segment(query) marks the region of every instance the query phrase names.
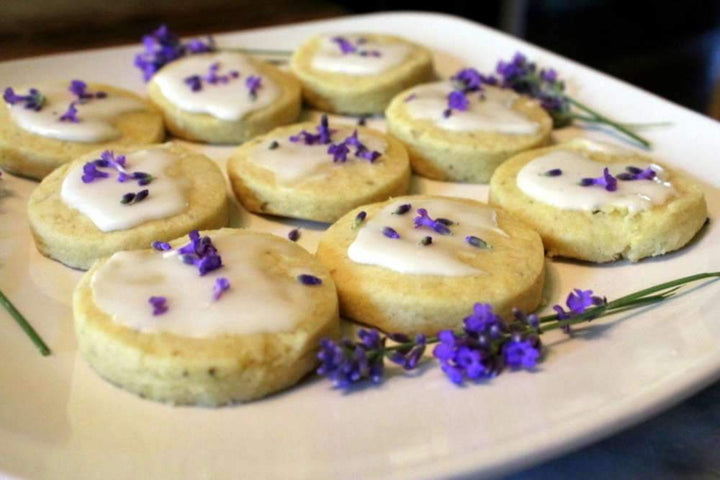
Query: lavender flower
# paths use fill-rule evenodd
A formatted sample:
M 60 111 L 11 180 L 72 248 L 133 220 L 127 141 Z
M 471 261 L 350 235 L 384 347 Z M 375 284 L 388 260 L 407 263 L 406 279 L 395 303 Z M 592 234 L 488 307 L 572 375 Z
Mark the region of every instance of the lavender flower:
M 262 86 L 262 79 L 260 76 L 250 75 L 246 80 L 245 84 L 249 92 L 250 97 L 253 99 L 257 99 L 257 92 Z
M 220 74 L 220 70 L 221 66 L 220 62 L 213 62 L 208 68 L 208 72 L 204 75 L 191 75 L 184 78 L 184 82 L 194 93 L 203 89 L 203 82 L 211 85 L 226 84 L 232 80 L 240 77 L 240 73 L 236 70 L 232 70 L 225 74 Z
M 426 348 L 427 339 L 425 335 L 421 334 L 417 334 L 412 342 L 409 337 L 399 334 L 392 334 L 387 336 L 392 340 L 407 344 L 399 346 L 393 353 L 387 357 L 390 361 L 403 367 L 404 370 L 412 370 L 416 368 Z
M 299 240 L 301 233 L 300 235 L 300 230 L 296 228 L 297 229 L 293 229 L 288 233 L 287 238 L 292 241 L 295 242 Z
M 321 285 L 323 280 L 318 277 L 310 274 L 301 274 L 296 277 L 298 281 L 304 285 L 309 286 Z
M 151 246 L 154 250 L 159 251 L 168 251 L 172 249 L 171 245 L 167 242 L 155 241 L 151 243 Z
M 465 236 L 465 241 L 470 245 L 478 248 L 485 249 L 489 248 L 489 245 L 482 239 L 478 237 L 474 236 Z
M 502 354 L 505 365 L 513 369 L 526 369 L 530 370 L 534 368 L 541 356 L 540 349 L 540 342 L 538 336 L 532 336 L 525 338 L 518 334 L 516 334 L 507 342 L 502 345 Z
M 441 221 L 432 219 L 429 215 L 426 209 L 420 208 L 416 210 L 418 215 L 414 219 L 414 224 L 415 228 L 423 228 L 421 227 L 429 228 L 442 235 L 447 235 L 451 234 L 451 230 Z
M 196 39 L 189 42 L 183 45 L 180 41 L 178 37 L 169 31 L 166 25 L 161 25 L 158 29 L 143 37 L 142 42 L 145 50 L 136 55 L 134 61 L 134 65 L 142 71 L 143 79 L 147 82 L 158 71 L 164 66 L 169 63 L 190 54 L 204 53 L 215 51 L 216 47 L 213 39 L 209 37 L 206 42 Z
M 80 104 L 95 98 L 101 99 L 106 97 L 108 95 L 103 91 L 93 93 L 88 91 L 87 85 L 84 81 L 78 80 L 72 80 L 70 84 L 69 90 L 72 94 L 76 96 Z
M 213 292 L 213 299 L 217 301 L 223 294 L 225 292 L 230 289 L 230 282 L 227 278 L 223 277 L 218 277 L 214 283 Z
M 581 186 L 599 186 L 603 187 L 606 191 L 612 192 L 617 190 L 617 179 L 611 175 L 607 167 L 603 169 L 603 174 L 601 177 L 593 178 L 583 178 L 580 183 Z
M 345 142 L 337 144 L 331 144 L 328 148 L 327 153 L 333 156 L 333 163 L 339 163 L 337 162 L 343 163 L 347 161 L 347 156 L 349 152 L 349 148 Z
M 349 54 L 357 52 L 357 47 L 350 41 L 344 37 L 338 36 L 332 38 L 331 41 L 337 44 L 340 50 L 344 54 Z
M 143 189 L 136 193 L 130 192 L 123 195 L 120 201 L 121 204 L 135 204 L 140 202 L 147 198 L 149 194 L 149 190 Z
M 40 111 L 45 103 L 45 97 L 37 88 L 30 88 L 27 95 L 22 95 L 16 94 L 12 87 L 7 87 L 4 92 L 3 97 L 5 102 L 11 105 L 22 104 L 24 108 L 36 111 Z
M 356 216 L 354 220 L 354 227 L 356 228 L 360 226 L 365 220 L 368 214 L 364 211 L 360 211 Z
M 631 166 L 626 167 L 626 172 L 623 172 L 617 175 L 616 178 L 623 181 L 648 180 L 653 180 L 657 175 L 656 171 L 650 166 L 645 169 L 641 169 L 637 167 Z
M 302 142 L 307 145 L 322 144 L 327 144 L 331 143 L 331 136 L 334 131 L 330 130 L 327 115 L 322 115 L 320 123 L 316 128 L 318 134 L 313 134 L 304 130 L 296 135 L 289 137 L 289 140 L 294 143 Z
M 562 174 L 562 170 L 558 168 L 554 168 L 556 169 L 551 169 L 541 174 L 542 176 L 553 177 L 561 176 Z
M 191 242 L 177 249 L 178 254 L 180 254 L 182 261 L 189 265 L 193 265 L 198 268 L 198 272 L 202 276 L 211 271 L 218 269 L 222 267 L 222 260 L 218 253 L 209 236 L 201 237 L 197 230 L 193 230 L 188 235 Z
M 77 109 L 75 105 L 75 102 L 71 102 L 68 108 L 59 118 L 60 121 L 65 122 L 78 123 L 79 119 L 77 116 Z
M 589 308 L 596 306 L 607 305 L 606 299 L 593 295 L 592 290 L 588 290 L 574 289 L 568 296 L 566 300 L 566 304 L 569 310 L 565 311 L 563 307 L 557 304 L 553 306 L 559 320 L 566 320 L 586 313 Z M 563 332 L 570 334 L 571 330 L 571 326 L 567 324 L 562 327 Z
M 432 244 L 433 242 L 433 240 L 431 236 L 425 236 L 420 240 L 419 244 L 423 246 L 428 246 Z
M 469 101 L 467 97 L 464 92 L 460 91 L 454 90 L 447 96 L 448 108 L 444 111 L 443 116 L 447 118 L 451 115 L 453 110 L 462 111 L 466 111 L 469 107 Z
M 411 204 L 400 204 L 392 213 L 392 214 L 397 215 L 403 215 L 407 213 L 407 212 L 411 210 L 412 206 Z
M 400 237 L 399 233 L 395 230 L 389 226 L 385 226 L 382 230 L 382 234 L 386 237 L 392 239 L 399 239 Z
M 201 75 L 192 75 L 183 79 L 183 81 L 193 92 L 197 92 L 202 90 L 202 85 L 203 81 Z
M 359 139 L 357 130 L 354 130 L 352 135 L 346 138 L 343 142 L 346 146 L 350 146 L 355 148 L 355 156 L 361 158 L 368 160 L 372 163 L 381 156 L 381 153 L 376 151 L 370 151 Z
M 148 303 L 150 303 L 153 309 L 152 316 L 157 316 L 165 313 L 168 311 L 167 298 L 163 296 L 152 296 L 148 299 Z
M 495 69 L 501 78 L 501 87 L 509 88 L 519 93 L 538 99 L 543 107 L 552 117 L 556 127 L 566 125 L 572 121 L 570 110 L 570 101 L 566 95 L 564 82 L 560 81 L 555 70 L 542 70 L 538 72 L 536 64 L 528 61 L 524 55 L 517 52 L 510 62 L 500 61 Z
M 496 77 L 492 76 L 486 76 L 482 74 L 477 70 L 473 68 L 466 68 L 459 71 L 454 75 L 450 79 L 456 91 L 457 90 L 466 93 L 470 92 L 481 91 L 484 84 L 491 85 L 497 85 L 498 81 Z
M 320 350 L 317 356 L 320 361 L 317 373 L 328 378 L 339 388 L 346 388 L 355 383 L 368 378 L 374 383 L 378 383 L 382 380 L 384 372 L 383 355 L 386 337 L 380 335 L 377 330 L 370 330 L 362 329 L 357 333 L 361 341 L 355 342 L 345 339 L 338 342 L 328 339 L 323 339 L 320 344 Z
M 97 179 L 108 178 L 109 174 L 105 172 L 98 169 L 97 159 L 96 161 L 86 163 L 83 167 L 83 174 L 81 178 L 84 183 L 90 183 Z

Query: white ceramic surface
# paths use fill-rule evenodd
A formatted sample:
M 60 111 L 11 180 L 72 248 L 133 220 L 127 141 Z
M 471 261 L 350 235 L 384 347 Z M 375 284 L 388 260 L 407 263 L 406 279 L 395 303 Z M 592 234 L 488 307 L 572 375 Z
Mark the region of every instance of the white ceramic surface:
M 140 399 L 103 381 L 78 357 L 72 328 L 71 291 L 80 274 L 37 254 L 25 220 L 25 203 L 35 183 L 5 174 L 0 182 L 0 287 L 39 330 L 55 354 L 42 358 L 7 313 L 0 310 L 0 478 L 228 478 L 387 478 L 404 479 L 457 477 L 505 473 L 579 447 L 667 408 L 720 376 L 720 282 L 695 289 L 663 305 L 637 314 L 594 323 L 570 341 L 555 331 L 544 340 L 551 351 L 536 373 L 507 373 L 481 384 L 456 389 L 437 368 L 425 368 L 412 377 L 393 373 L 383 385 L 341 394 L 322 379 L 311 378 L 288 391 L 251 404 L 219 409 L 175 408 Z M 486 71 L 519 49 L 544 65 L 552 65 L 566 78 L 571 92 L 587 103 L 626 122 L 671 121 L 673 126 L 646 130 L 659 160 L 687 171 L 705 186 L 712 220 L 720 213 L 720 170 L 715 159 L 720 148 L 720 126 L 713 121 L 609 77 L 482 26 L 461 19 L 433 14 L 397 13 L 354 17 L 217 36 L 221 45 L 291 49 L 312 34 L 328 31 L 392 32 L 427 45 L 435 51 L 438 69 L 446 76 L 462 65 L 474 65 Z M 720 229 L 713 220 L 692 245 L 679 252 L 635 265 L 624 263 L 600 266 L 550 261 L 546 297 L 549 304 L 561 301 L 571 287 L 590 288 L 611 298 L 637 288 L 695 272 L 720 269 Z M 141 74 L 130 65 L 139 45 L 0 63 L 1 83 L 30 83 L 39 78 L 103 81 L 142 92 Z M 233 224 L 284 235 L 294 226 L 303 224 L 302 245 L 312 250 L 323 225 L 257 217 L 237 208 Z M 486 199 L 487 187 L 449 184 L 415 179 L 415 192 L 449 194 Z M 566 129 L 555 133 L 556 139 L 583 136 L 615 140 L 602 130 Z M 231 148 L 196 146 L 223 164 Z

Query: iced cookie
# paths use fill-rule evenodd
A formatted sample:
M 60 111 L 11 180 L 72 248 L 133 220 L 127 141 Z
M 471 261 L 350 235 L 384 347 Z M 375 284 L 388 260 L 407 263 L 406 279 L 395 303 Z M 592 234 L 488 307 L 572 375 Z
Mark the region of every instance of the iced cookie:
M 406 145 L 414 172 L 422 176 L 443 181 L 478 183 L 488 183 L 495 168 L 514 154 L 546 144 L 549 140 L 553 121 L 536 100 L 521 96 L 510 90 L 502 89 L 483 83 L 484 77 L 473 69 L 466 69 L 453 76 L 451 80 L 420 85 L 407 90 L 393 99 L 386 112 L 388 132 Z
M 574 141 L 566 144 L 519 154 L 499 167 L 492 179 L 490 189 L 491 202 L 518 216 L 539 231 L 549 255 L 574 258 L 595 262 L 607 262 L 622 259 L 637 261 L 645 257 L 659 255 L 681 248 L 690 241 L 706 221 L 707 213 L 705 198 L 699 186 L 680 173 L 663 166 L 650 158 L 605 144 L 583 141 Z
M 351 114 L 375 114 L 382 113 L 392 98 L 400 92 L 413 85 L 431 80 L 433 76 L 432 57 L 430 51 L 423 47 L 395 36 L 374 34 L 352 34 L 348 35 L 324 35 L 313 37 L 296 50 L 291 61 L 292 72 L 302 81 L 304 99 L 311 106 L 324 111 Z
M 170 240 L 195 229 L 220 228 L 228 223 L 228 209 L 224 178 L 218 166 L 207 157 L 172 144 L 130 148 L 92 153 L 61 167 L 45 178 L 33 192 L 28 203 L 28 221 L 39 252 L 74 268 L 88 269 L 96 259 L 108 256 L 118 251 L 145 248 L 154 240 Z
M 9 172 L 40 180 L 57 167 L 94 150 L 118 148 L 125 145 L 158 143 L 162 141 L 165 134 L 161 114 L 148 102 L 131 92 L 110 86 L 73 80 L 65 82 L 38 84 L 34 87 L 7 87 L 4 92 L 4 106 L 0 107 L 0 166 Z
M 299 83 L 290 75 L 265 62 L 232 52 L 219 52 L 192 55 L 170 63 L 153 76 L 148 85 L 148 96 L 163 112 L 168 130 L 174 135 L 187 140 L 223 144 L 241 143 L 281 125 L 296 121 L 300 111 L 301 99 Z
M 87 362 L 103 377 L 114 384 L 143 397 L 167 403 L 214 406 L 256 399 L 294 385 L 316 365 L 317 346 L 322 338 L 337 336 L 339 328 L 337 297 L 333 281 L 326 269 L 308 252 L 289 241 L 273 235 L 242 230 L 224 229 L 205 233 L 191 232 L 189 244 L 184 237 L 170 244 L 157 242 L 154 249 L 120 252 L 99 262 L 83 276 L 74 292 L 73 305 L 79 350 Z
M 406 151 L 400 142 L 369 128 L 328 125 L 327 117 L 323 117 L 319 127 L 310 122 L 277 129 L 240 147 L 229 159 L 227 166 L 234 192 L 245 208 L 253 212 L 326 222 L 332 222 L 356 206 L 383 200 L 407 193 L 410 179 L 410 169 Z
M 356 209 L 344 216 L 321 236 L 316 256 L 330 270 L 336 283 L 343 315 L 389 332 L 433 334 L 440 330 L 459 327 L 475 303 L 490 303 L 499 315 L 508 316 L 514 307 L 530 312 L 539 305 L 544 278 L 544 257 L 542 243 L 538 234 L 504 211 L 473 200 L 448 197 L 420 196 L 406 196 Z

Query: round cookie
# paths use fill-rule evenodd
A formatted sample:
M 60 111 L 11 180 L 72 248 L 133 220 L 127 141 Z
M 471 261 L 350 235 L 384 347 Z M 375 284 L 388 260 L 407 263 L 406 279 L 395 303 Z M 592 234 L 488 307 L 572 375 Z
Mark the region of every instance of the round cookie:
M 159 143 L 164 139 L 165 133 L 161 114 L 148 102 L 130 91 L 102 84 L 91 83 L 87 85 L 89 91 L 106 93 L 106 97 L 91 102 L 102 102 L 118 97 L 130 99 L 140 105 L 141 109 L 121 113 L 107 120 L 117 132 L 117 136 L 108 140 L 98 141 L 68 141 L 37 134 L 19 126 L 11 117 L 10 108 L 24 109 L 22 105 L 11 106 L 7 103 L 0 108 L 0 167 L 11 173 L 40 180 L 58 167 L 80 156 L 99 149 L 110 149 L 119 148 L 126 145 Z M 41 112 L 51 112 L 59 116 L 67 109 L 69 103 L 58 103 L 49 101 L 42 107 Z M 82 125 L 83 105 L 78 106 L 80 122 L 75 125 Z M 41 92 L 45 89 L 42 85 L 37 85 Z
M 289 241 L 273 235 L 242 230 L 222 229 L 201 234 L 209 236 L 222 259 L 222 267 L 199 276 L 195 267 L 161 252 L 145 251 L 122 252 L 100 261 L 82 277 L 74 292 L 73 306 L 79 351 L 92 368 L 110 382 L 142 397 L 174 404 L 217 406 L 256 399 L 292 386 L 317 365 L 317 347 L 322 338 L 336 338 L 339 333 L 337 298 L 333 281 L 326 269 L 308 252 Z M 299 274 L 312 275 L 321 284 L 307 285 L 297 280 Z M 222 277 L 230 287 L 213 297 L 214 286 Z M 188 239 L 179 239 L 171 244 L 176 248 L 186 243 Z M 149 303 L 148 297 L 162 296 Z
M 466 111 L 449 110 L 446 97 L 453 91 L 453 83 L 446 81 L 422 85 L 409 89 L 396 96 L 386 110 L 388 132 L 402 142 L 408 150 L 413 171 L 417 174 L 429 178 L 444 181 L 476 183 L 488 183 L 495 169 L 503 162 L 518 152 L 539 147 L 549 142 L 553 121 L 536 100 L 490 86 L 484 86 L 483 98 L 478 92 L 467 96 L 469 106 Z
M 412 85 L 431 80 L 434 74 L 431 54 L 428 49 L 396 36 L 375 34 L 357 34 L 342 36 L 321 35 L 311 38 L 295 51 L 291 61 L 291 69 L 302 83 L 303 97 L 309 105 L 323 111 L 358 115 L 382 113 L 394 96 Z
M 325 222 L 333 222 L 354 207 L 407 193 L 410 180 L 410 169 L 406 151 L 399 142 L 377 131 L 362 127 L 334 126 L 326 144 L 306 145 L 301 136 L 295 137 L 302 131 L 311 131 L 316 127 L 313 123 L 307 122 L 277 129 L 266 135 L 255 139 L 238 148 L 229 159 L 227 164 L 228 174 L 235 194 L 245 208 L 252 212 Z M 382 154 L 372 161 L 356 156 L 357 147 L 350 145 L 346 161 L 333 162 L 333 155 L 327 152 L 331 144 L 343 144 L 344 140 L 351 137 L 355 131 L 366 149 L 365 154 L 370 156 L 372 151 L 382 150 Z
M 565 144 L 523 153 L 512 158 L 497 169 L 490 186 L 490 202 L 514 214 L 535 228 L 541 235 L 548 255 L 573 258 L 595 262 L 606 262 L 623 259 L 635 262 L 645 257 L 660 255 L 680 248 L 690 241 L 706 221 L 707 207 L 701 188 L 684 175 L 637 153 L 594 142 L 576 140 Z M 603 175 L 604 166 L 615 181 L 616 188 L 603 186 L 614 181 Z M 597 183 L 582 186 L 580 182 Z
M 330 270 L 337 286 L 342 315 L 390 332 L 434 334 L 440 330 L 458 328 L 476 302 L 490 303 L 499 315 L 507 317 L 514 307 L 527 311 L 535 310 L 541 301 L 545 263 L 540 236 L 506 212 L 469 199 L 429 196 L 406 196 L 356 209 L 344 216 L 321 236 L 316 256 Z M 418 216 L 425 225 L 414 229 Z M 425 237 L 433 238 L 429 244 Z
M 292 76 L 261 60 L 231 52 L 218 52 L 192 55 L 170 63 L 153 76 L 147 87 L 149 97 L 163 113 L 168 130 L 174 135 L 187 140 L 219 144 L 236 144 L 244 142 L 275 127 L 293 122 L 298 118 L 301 106 L 301 92 L 299 82 Z M 259 77 L 261 82 L 254 95 L 248 83 L 251 77 Z M 180 107 L 178 100 L 191 103 Z M 252 106 L 257 102 L 258 107 Z
M 160 155 L 169 157 L 168 164 L 162 171 L 162 177 L 176 185 L 177 191 L 156 179 L 144 187 L 131 180 L 119 184 L 113 177 L 98 179 L 95 185 L 74 181 L 81 187 L 94 187 L 99 195 L 120 189 L 117 193 L 107 193 L 112 202 L 107 212 L 102 212 L 101 225 L 63 200 L 63 185 L 73 183 L 66 179 L 71 173 L 80 177 L 86 164 L 100 157 L 101 152 L 92 153 L 59 168 L 44 179 L 31 195 L 28 205 L 28 220 L 38 251 L 73 268 L 88 269 L 96 259 L 108 256 L 118 251 L 149 247 L 151 241 L 173 239 L 194 229 L 218 228 L 226 225 L 229 217 L 224 178 L 218 166 L 208 158 L 173 143 L 155 146 L 115 149 L 115 155 Z M 141 213 L 148 219 L 132 227 L 124 228 L 119 224 L 109 226 L 113 213 L 120 209 L 123 216 L 125 209 L 147 208 L 154 209 L 150 202 L 157 201 L 156 188 L 176 194 L 181 202 L 178 207 L 159 214 L 153 211 Z M 137 192 L 143 189 L 149 190 L 149 195 L 142 203 L 122 205 L 120 201 L 125 192 Z

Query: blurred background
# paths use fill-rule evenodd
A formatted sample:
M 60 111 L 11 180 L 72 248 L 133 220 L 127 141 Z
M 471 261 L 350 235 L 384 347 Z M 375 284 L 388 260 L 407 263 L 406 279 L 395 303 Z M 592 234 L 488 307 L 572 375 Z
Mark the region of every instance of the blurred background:
M 424 2 L 416 0 L 297 0 L 290 2 L 275 0 L 149 0 L 3 0 L 0 18 L 0 60 L 25 57 L 56 52 L 139 42 L 141 36 L 164 21 L 175 32 L 183 36 L 239 30 L 368 12 L 402 10 L 432 10 L 461 16 L 507 32 L 555 52 L 610 74 L 694 110 L 720 119 L 720 1 L 697 0 L 673 1 L 581 0 L 501 0 Z

